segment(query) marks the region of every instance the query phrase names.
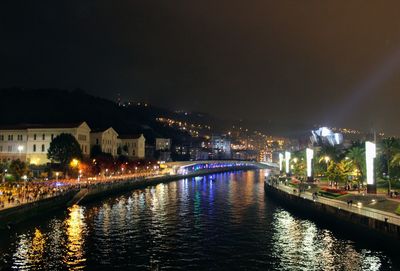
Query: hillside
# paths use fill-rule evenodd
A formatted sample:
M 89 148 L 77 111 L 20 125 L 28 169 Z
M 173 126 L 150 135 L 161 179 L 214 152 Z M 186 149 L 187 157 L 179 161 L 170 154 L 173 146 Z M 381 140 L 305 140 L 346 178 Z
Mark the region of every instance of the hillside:
M 155 118 L 161 116 L 174 116 L 176 113 L 163 109 L 148 107 L 121 107 L 109 100 L 93 96 L 86 93 L 82 90 L 76 90 L 72 91 L 55 89 L 30 89 L 11 88 L 0 90 L 1 105 L 0 108 L 0 125 L 27 123 L 66 123 L 86 121 L 91 128 L 104 128 L 112 126 L 121 134 L 131 134 L 144 133 L 149 142 L 153 141 L 155 137 L 167 137 L 172 138 L 175 143 L 179 143 L 187 141 L 191 139 L 190 135 L 184 132 L 171 128 L 167 127 L 155 121 Z

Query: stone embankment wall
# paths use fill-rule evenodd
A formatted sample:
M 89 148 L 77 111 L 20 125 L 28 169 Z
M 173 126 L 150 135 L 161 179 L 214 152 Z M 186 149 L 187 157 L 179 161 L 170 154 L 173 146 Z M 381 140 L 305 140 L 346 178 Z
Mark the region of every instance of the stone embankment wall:
M 55 210 L 65 207 L 68 201 L 72 199 L 78 191 L 78 190 L 74 191 L 70 191 L 64 194 L 49 198 L 44 199 L 14 207 L 5 209 L 0 211 L 0 229 L 8 228 L 14 226 L 14 225 L 41 215 L 46 214 Z
M 387 222 L 376 219 L 348 211 L 344 209 L 324 204 L 317 201 L 313 201 L 300 197 L 297 195 L 288 193 L 268 184 L 265 184 L 266 197 L 271 197 L 278 201 L 283 205 L 289 208 L 297 211 L 301 214 L 310 217 L 315 218 L 319 221 L 327 222 L 331 226 L 338 227 L 355 230 L 357 234 L 363 234 L 368 239 L 368 234 L 372 234 L 375 237 L 379 236 L 392 241 L 399 242 L 400 238 L 400 226 L 390 223 L 390 220 Z

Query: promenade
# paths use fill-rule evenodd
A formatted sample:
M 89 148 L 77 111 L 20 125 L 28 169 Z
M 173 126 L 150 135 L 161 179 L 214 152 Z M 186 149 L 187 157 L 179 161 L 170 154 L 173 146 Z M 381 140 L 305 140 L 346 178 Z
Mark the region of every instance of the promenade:
M 0 185 L 0 210 L 16 207 L 25 204 L 45 199 L 57 197 L 71 191 L 75 190 L 77 191 L 81 189 L 97 185 L 124 181 L 129 180 L 133 181 L 136 180 L 142 180 L 146 178 L 161 176 L 165 176 L 167 174 L 160 175 L 159 171 L 149 171 L 140 173 L 109 176 L 103 176 L 89 177 L 77 179 L 63 179 L 39 182 L 19 182 Z
M 304 192 L 298 193 L 299 190 L 289 186 L 283 184 L 278 182 L 274 187 L 289 194 L 297 196 L 309 201 L 318 202 L 327 205 L 353 213 L 381 221 L 400 226 L 400 217 L 393 213 L 383 211 L 367 207 L 362 205 L 354 201 L 352 205 L 348 205 L 346 202 L 319 196 L 314 198 L 311 192 Z

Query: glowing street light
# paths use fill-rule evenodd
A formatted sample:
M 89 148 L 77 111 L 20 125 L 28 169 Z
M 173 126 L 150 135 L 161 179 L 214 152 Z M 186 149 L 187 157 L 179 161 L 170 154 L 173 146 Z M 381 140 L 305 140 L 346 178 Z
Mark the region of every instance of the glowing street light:
M 291 153 L 287 151 L 285 153 L 285 166 L 286 174 L 289 174 L 290 170 L 289 164 L 291 157 Z
M 313 149 L 307 148 L 306 151 L 307 167 L 307 176 L 310 180 L 312 177 L 312 160 L 314 156 L 314 152 Z
M 22 145 L 19 145 L 17 148 L 17 149 L 19 153 L 19 158 L 21 158 L 21 154 L 24 148 Z
M 279 153 L 279 168 L 281 173 L 283 169 L 283 161 L 284 157 L 282 153 Z
M 377 194 L 376 193 L 376 186 L 374 176 L 374 160 L 376 157 L 376 144 L 369 141 L 368 140 L 365 144 L 366 150 L 366 157 L 367 185 L 367 193 Z
M 70 166 L 74 168 L 78 166 L 79 164 L 79 160 L 77 159 L 72 159 L 70 163 Z
M 59 176 L 59 172 L 56 172 L 56 181 L 58 181 Z

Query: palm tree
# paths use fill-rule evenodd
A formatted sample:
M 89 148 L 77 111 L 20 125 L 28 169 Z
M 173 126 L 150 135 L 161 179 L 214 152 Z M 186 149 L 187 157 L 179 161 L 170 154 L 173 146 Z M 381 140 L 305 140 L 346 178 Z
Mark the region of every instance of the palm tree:
M 394 166 L 400 166 L 400 152 L 398 153 L 397 153 L 394 155 L 392 160 L 391 161 L 391 165 Z
M 339 162 L 343 157 L 343 152 L 337 146 L 325 145 L 323 146 L 322 146 L 320 151 L 319 154 L 322 159 L 326 158 L 324 157 L 329 157 L 329 160 L 331 160 L 335 162 Z
M 366 167 L 365 160 L 365 148 L 364 148 L 360 146 L 353 146 L 348 150 L 347 155 L 348 158 L 352 163 L 354 167 L 359 174 L 359 176 L 357 176 L 358 190 L 360 193 L 360 182 L 363 183 L 364 181 L 365 171 Z
M 393 159 L 395 154 L 399 151 L 400 145 L 399 140 L 393 137 L 388 137 L 390 138 L 383 139 L 381 145 L 381 152 L 385 160 L 386 166 L 386 173 L 388 177 L 388 194 L 390 194 L 391 188 L 391 180 L 390 182 L 391 174 L 392 161 Z

